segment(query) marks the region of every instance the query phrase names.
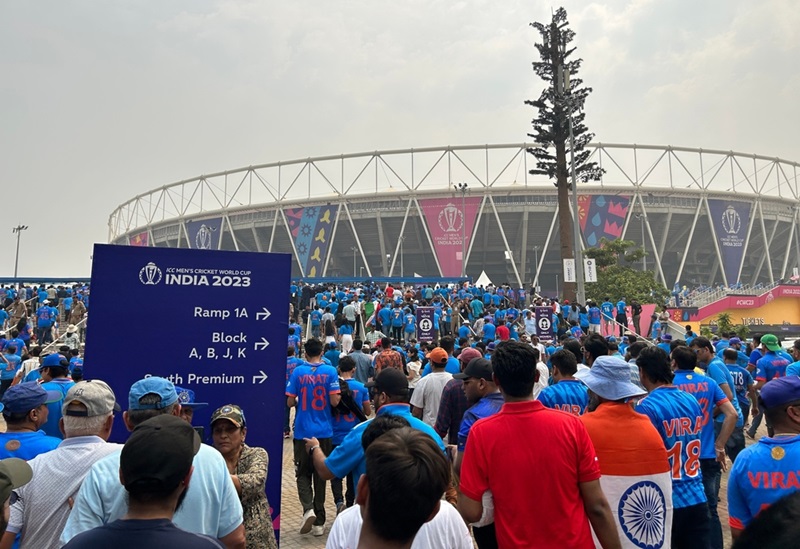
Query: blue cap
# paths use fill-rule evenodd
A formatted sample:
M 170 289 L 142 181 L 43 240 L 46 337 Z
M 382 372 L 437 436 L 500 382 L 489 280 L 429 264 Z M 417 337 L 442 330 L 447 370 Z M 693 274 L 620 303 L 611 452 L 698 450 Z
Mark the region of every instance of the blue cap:
M 44 389 L 41 385 L 36 382 L 26 382 L 8 388 L 4 395 L 0 404 L 0 411 L 5 411 L 18 414 L 25 413 L 44 404 L 49 404 L 58 402 L 62 400 L 64 396 L 61 391 L 49 391 Z
M 195 402 L 195 393 L 192 389 L 187 389 L 176 386 L 174 387 L 178 397 L 178 401 L 182 407 L 188 407 L 195 408 L 205 406 L 209 404 L 207 403 Z
M 175 387 L 172 382 L 164 378 L 155 376 L 151 376 L 133 384 L 129 393 L 129 410 L 162 409 L 175 403 L 179 400 Z M 161 401 L 154 404 L 140 404 L 141 398 L 149 394 L 154 394 L 161 397 Z
M 606 337 L 607 342 L 611 343 L 615 343 L 617 340 L 615 336 L 611 335 L 610 335 Z
M 62 355 L 57 353 L 47 355 L 43 360 L 39 368 L 40 369 L 52 367 L 59 367 L 68 368 L 69 364 L 68 360 Z
M 761 390 L 760 397 L 763 402 L 764 406 L 768 409 L 776 407 L 800 400 L 800 377 L 793 375 L 778 378 L 774 378 L 763 386 Z

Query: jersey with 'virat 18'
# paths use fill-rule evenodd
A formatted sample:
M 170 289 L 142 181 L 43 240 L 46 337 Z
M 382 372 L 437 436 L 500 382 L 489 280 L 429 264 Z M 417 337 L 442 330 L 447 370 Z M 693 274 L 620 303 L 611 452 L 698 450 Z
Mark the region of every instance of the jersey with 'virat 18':
M 302 440 L 304 438 L 331 438 L 333 434 L 332 425 L 332 418 L 329 395 L 340 393 L 340 389 L 337 370 L 329 365 L 304 363 L 296 366 L 287 383 L 286 397 L 296 397 L 296 412 L 294 438 Z
M 585 411 L 588 405 L 588 389 L 582 382 L 574 379 L 562 379 L 555 384 L 547 387 L 541 391 L 537 399 L 546 407 L 570 413 L 576 416 L 582 415 Z
M 730 474 L 728 485 L 729 525 L 734 529 L 744 529 L 759 512 L 783 497 L 800 490 L 800 472 L 797 465 L 800 460 L 800 434 L 792 437 L 783 437 L 775 438 L 763 437 L 756 443 L 743 450 L 737 457 Z
M 700 455 L 700 459 L 716 459 L 716 454 L 714 446 L 715 436 L 712 414 L 714 407 L 729 401 L 717 383 L 710 377 L 695 373 L 693 370 L 676 370 L 673 384 L 681 390 L 690 394 L 696 399 L 702 409 L 702 428 L 701 437 L 702 445 Z
M 669 461 L 673 490 L 673 507 L 677 509 L 700 504 L 706 501 L 700 466 L 701 439 L 703 413 L 697 400 L 675 386 L 660 386 L 649 393 L 636 407 L 636 411 L 648 416 L 664 442 Z

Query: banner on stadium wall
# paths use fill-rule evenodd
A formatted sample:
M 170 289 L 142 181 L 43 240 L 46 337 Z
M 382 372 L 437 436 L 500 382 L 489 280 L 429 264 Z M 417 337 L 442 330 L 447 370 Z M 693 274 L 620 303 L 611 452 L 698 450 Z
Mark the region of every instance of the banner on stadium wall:
M 720 251 L 724 270 L 728 284 L 738 283 L 739 271 L 744 251 L 744 245 L 750 221 L 751 211 L 751 203 L 745 202 L 738 202 L 716 199 L 708 199 L 709 210 Z
M 464 258 L 463 254 L 468 252 L 472 233 L 474 229 L 481 198 L 473 197 L 465 200 L 462 207 L 462 201 L 458 199 L 423 199 L 419 200 L 431 237 L 436 255 L 444 277 L 456 277 L 461 275 Z M 466 233 L 466 241 L 462 240 Z
M 289 209 L 284 211 L 296 250 L 299 263 L 302 267 L 306 277 L 322 276 L 324 266 L 328 251 L 338 207 L 329 205 L 321 207 L 309 207 Z
M 219 241 L 221 234 L 222 218 L 213 218 L 197 221 L 186 221 L 186 228 L 191 249 L 209 250 L 215 250 L 219 249 Z
M 624 225 L 630 203 L 630 197 L 622 195 L 578 195 L 579 221 L 583 236 L 588 246 L 596 246 L 603 237 L 612 240 L 621 238 Z
M 133 246 L 144 247 L 149 246 L 149 233 L 146 231 L 140 233 L 129 238 L 129 245 Z
M 94 246 L 91 286 L 92 327 L 87 333 L 85 372 L 88 379 L 103 379 L 113 388 L 118 402 L 125 403 L 132 383 L 151 375 L 167 378 L 177 386 L 194 391 L 198 401 L 210 404 L 195 411 L 192 424 L 210 434 L 210 415 L 219 407 L 229 404 L 239 404 L 248 418 L 256 418 L 248 431 L 248 444 L 264 448 L 270 457 L 266 486 L 274 527 L 278 528 L 281 500 L 281 487 L 286 375 L 285 371 L 287 326 L 291 255 L 227 251 L 205 251 L 159 247 L 141 248 L 98 244 Z M 137 353 L 120 352 L 119 335 L 143 330 L 157 336 L 148 338 L 147 353 L 155 360 L 145 360 Z M 121 414 L 117 414 L 110 441 L 123 443 L 128 436 Z M 159 304 L 157 320 L 148 306 L 132 306 L 120 316 L 119 295 L 125 295 L 133 304 Z

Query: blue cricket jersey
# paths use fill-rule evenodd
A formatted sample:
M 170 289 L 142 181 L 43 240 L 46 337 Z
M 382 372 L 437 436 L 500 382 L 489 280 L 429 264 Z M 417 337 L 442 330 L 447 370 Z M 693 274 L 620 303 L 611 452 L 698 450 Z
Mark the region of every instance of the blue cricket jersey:
M 564 379 L 553 385 L 549 386 L 542 390 L 537 399 L 546 407 L 563 411 L 579 416 L 584 413 L 588 404 L 588 389 L 581 381 L 574 379 Z
M 677 388 L 694 396 L 700 406 L 702 413 L 701 450 L 700 459 L 716 459 L 715 444 L 715 435 L 712 414 L 714 407 L 728 401 L 724 393 L 717 383 L 710 377 L 698 374 L 691 370 L 676 370 L 673 382 Z
M 706 501 L 699 460 L 701 448 L 700 434 L 702 430 L 703 413 L 697 401 L 690 395 L 673 385 L 659 387 L 650 392 L 636 407 L 636 411 L 648 416 L 664 442 L 670 464 L 673 490 L 673 507 L 677 509 L 700 504 Z
M 340 392 L 337 370 L 331 366 L 323 364 L 310 364 L 306 362 L 296 366 L 287 383 L 286 396 L 297 397 L 294 438 L 300 440 L 313 437 L 322 438 L 333 438 L 332 419 L 329 395 Z

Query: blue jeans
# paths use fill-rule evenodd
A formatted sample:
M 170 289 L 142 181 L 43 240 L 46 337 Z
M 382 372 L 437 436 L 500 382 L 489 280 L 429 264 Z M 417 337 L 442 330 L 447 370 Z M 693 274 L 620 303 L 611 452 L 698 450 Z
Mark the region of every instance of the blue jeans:
M 723 542 L 721 525 L 717 509 L 721 478 L 721 465 L 714 459 L 701 459 L 700 462 L 704 489 L 708 502 L 710 534 L 709 537 L 710 545 L 710 549 L 723 549 Z

